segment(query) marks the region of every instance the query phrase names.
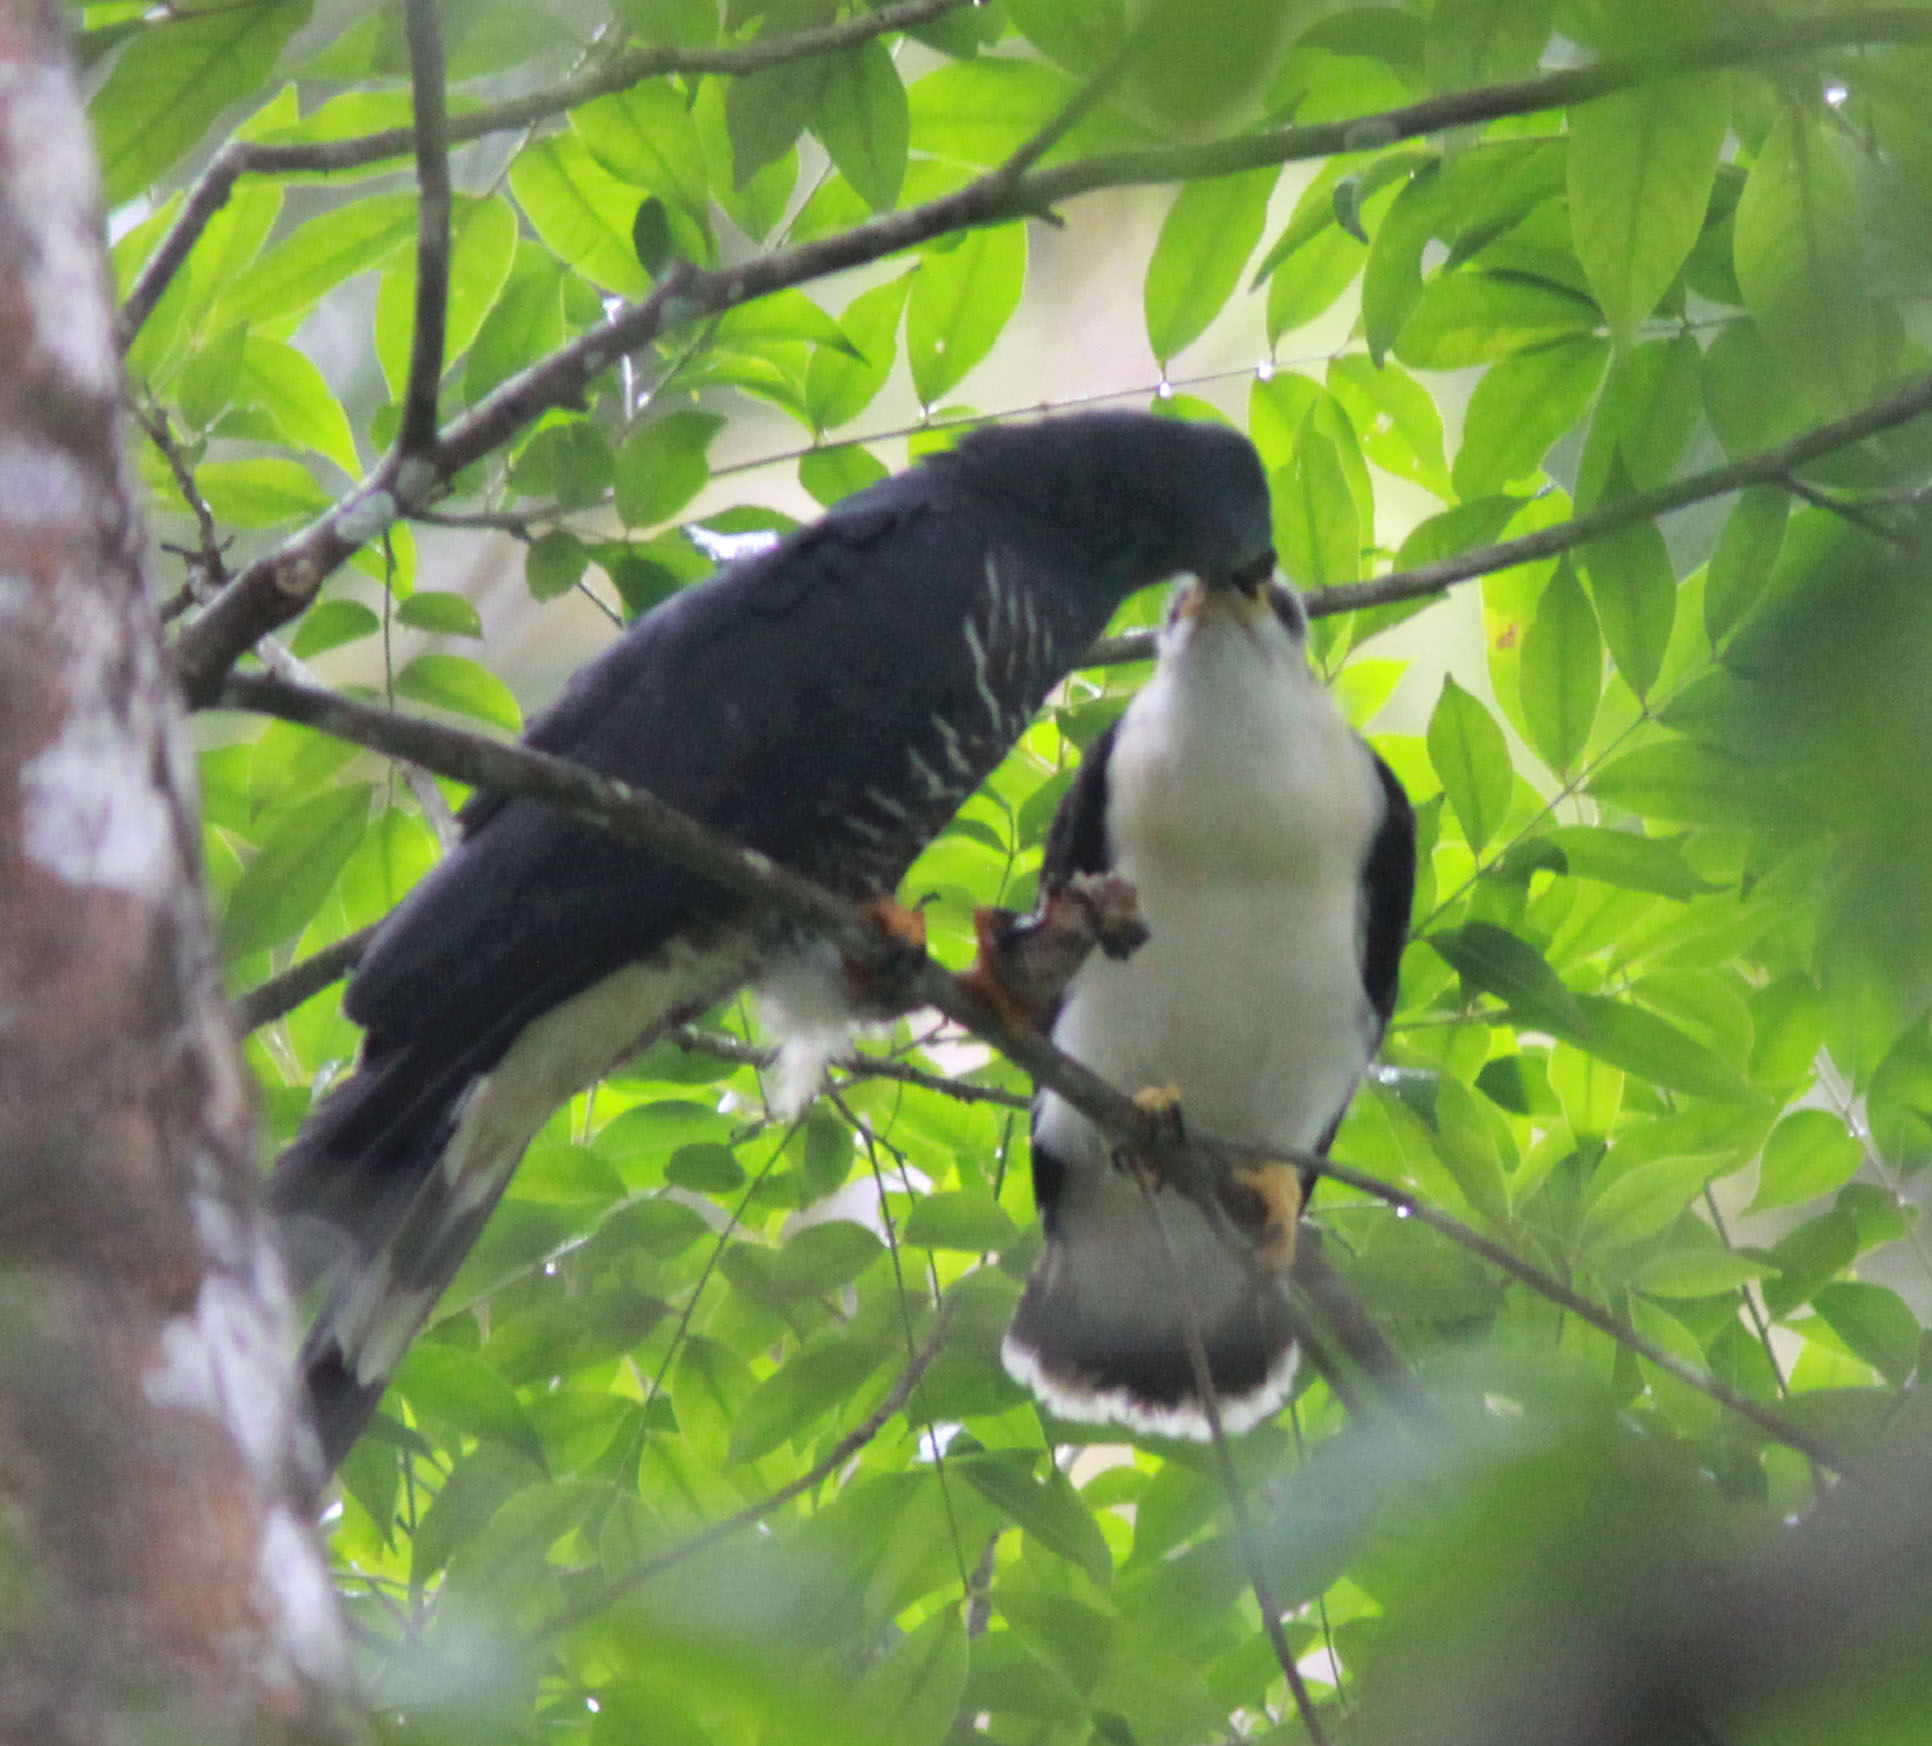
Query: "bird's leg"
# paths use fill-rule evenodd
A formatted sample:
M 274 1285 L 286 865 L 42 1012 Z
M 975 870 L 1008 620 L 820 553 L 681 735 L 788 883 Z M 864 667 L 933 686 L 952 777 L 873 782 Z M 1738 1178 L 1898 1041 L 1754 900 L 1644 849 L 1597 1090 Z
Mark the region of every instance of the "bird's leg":
M 912 972 L 924 963 L 927 934 L 923 913 L 888 895 L 872 900 L 863 906 L 864 917 L 880 938 L 881 951 L 873 962 L 864 965 L 846 958 L 843 968 L 847 994 L 855 1012 L 865 1019 L 879 1021 L 895 1018 L 917 1003 L 905 995 L 904 986 Z
M 1286 1275 L 1294 1261 L 1299 1220 L 1305 1202 L 1300 1169 L 1286 1161 L 1272 1160 L 1232 1167 L 1222 1198 L 1234 1225 L 1251 1241 L 1254 1260 L 1265 1271 Z
M 1285 1276 L 1294 1262 L 1299 1221 L 1305 1199 L 1300 1170 L 1283 1159 L 1231 1165 L 1219 1178 L 1217 1198 L 1230 1226 L 1249 1243 L 1255 1264 L 1267 1272 Z M 1145 1087 L 1132 1098 L 1136 1106 L 1159 1124 L 1164 1139 L 1171 1145 L 1180 1145 L 1186 1140 L 1178 1086 Z M 1116 1164 L 1137 1174 L 1154 1189 L 1164 1186 L 1161 1172 L 1145 1155 L 1124 1149 L 1116 1155 Z

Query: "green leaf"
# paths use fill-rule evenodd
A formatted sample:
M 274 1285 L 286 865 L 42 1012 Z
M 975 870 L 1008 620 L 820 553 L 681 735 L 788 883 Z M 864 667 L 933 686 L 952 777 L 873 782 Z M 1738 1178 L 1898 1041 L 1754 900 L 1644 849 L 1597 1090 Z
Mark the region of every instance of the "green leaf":
M 724 106 L 732 152 L 732 187 L 741 193 L 759 172 L 784 160 L 816 111 L 826 74 L 823 60 L 808 58 L 731 79 L 726 85 Z
M 1589 300 L 1562 287 L 1529 279 L 1465 270 L 1443 273 L 1424 287 L 1395 344 L 1396 355 L 1411 368 L 1437 370 L 1461 368 L 1497 359 L 1539 342 L 1592 331 L 1601 318 Z
M 1682 901 L 1720 887 L 1697 873 L 1679 849 L 1665 840 L 1597 826 L 1563 826 L 1547 831 L 1542 838 L 1563 854 L 1570 875 L 1640 892 L 1647 892 Z
M 582 541 L 566 530 L 554 529 L 532 541 L 525 553 L 525 580 L 532 596 L 539 601 L 547 601 L 568 592 L 577 586 L 588 566 L 589 554 Z
M 1331 361 L 1326 383 L 1359 432 L 1365 458 L 1396 477 L 1412 480 L 1446 499 L 1453 495 L 1445 463 L 1442 419 L 1433 398 L 1424 386 L 1393 361 L 1385 361 L 1379 369 L 1359 355 L 1346 354 Z
M 687 409 L 670 412 L 638 427 L 618 451 L 614 477 L 615 507 L 627 527 L 648 527 L 671 519 L 700 491 L 711 476 L 706 451 L 725 421 L 717 415 Z
M 1877 333 L 1860 225 L 1857 191 L 1825 130 L 1794 104 L 1784 109 L 1759 153 L 1736 209 L 1734 246 L 1737 276 L 1748 306 L 1785 370 L 1799 383 L 1818 412 L 1835 418 L 1866 403 L 1877 377 Z
M 514 734 L 522 731 L 522 713 L 508 687 L 487 668 L 465 657 L 437 652 L 420 655 L 408 663 L 396 676 L 395 687 L 398 696 L 473 717 Z
M 1438 0 L 1431 12 L 1426 39 L 1426 64 L 1432 90 L 1458 91 L 1496 81 L 1527 76 L 1536 66 L 1549 35 L 1553 0 Z
M 258 329 L 266 321 L 274 321 L 282 331 L 292 332 L 325 291 L 362 272 L 381 265 L 412 243 L 416 233 L 416 198 L 410 193 L 372 195 L 326 210 L 289 233 L 221 293 L 215 318 L 222 323 L 247 322 Z
M 1782 545 L 1791 500 L 1783 488 L 1761 485 L 1742 491 L 1727 518 L 1708 567 L 1703 595 L 1706 631 L 1714 645 L 1744 618 L 1768 582 Z
M 639 198 L 635 189 L 613 177 L 574 135 L 553 134 L 523 147 L 511 164 L 507 175 L 512 193 L 535 232 L 560 261 L 598 286 L 630 298 L 647 290 L 649 281 L 636 257 L 631 234 Z
M 880 1353 L 871 1346 L 841 1334 L 801 1350 L 760 1383 L 741 1404 L 731 1426 L 729 1459 L 733 1462 L 755 1461 L 788 1441 L 802 1437 L 837 1406 L 849 1399 L 880 1363 Z
M 481 619 L 474 604 L 462 595 L 443 591 L 419 590 L 401 602 L 396 611 L 398 623 L 435 634 L 481 638 L 483 634 Z
M 888 468 L 866 449 L 856 444 L 842 444 L 835 447 L 813 448 L 800 457 L 798 469 L 800 485 L 827 509 L 845 497 L 878 482 L 888 476 Z
M 1720 74 L 1701 77 L 1656 78 L 1576 107 L 1569 116 L 1568 193 L 1575 252 L 1621 349 L 1631 345 L 1638 324 L 1649 316 L 1676 277 L 1703 227 L 1729 118 L 1728 87 Z
M 269 527 L 312 519 L 328 508 L 332 499 L 303 464 L 273 455 L 244 460 L 203 462 L 195 471 L 195 485 L 217 520 L 248 528 Z
M 1833 1192 L 1851 1179 L 1863 1164 L 1863 1151 L 1840 1118 L 1827 1110 L 1797 1110 L 1782 1119 L 1766 1141 L 1760 1163 L 1758 1188 L 1748 1211 L 1756 1213 L 1797 1204 Z
M 1276 546 L 1284 572 L 1301 588 L 1314 588 L 1357 580 L 1360 574 L 1361 534 L 1355 502 L 1337 445 L 1317 427 L 1312 415 L 1304 420 L 1296 439 L 1291 463 L 1274 474 L 1271 482 Z
M 161 178 L 200 140 L 224 109 L 264 84 L 292 35 L 310 20 L 310 0 L 272 0 L 268 3 L 211 6 L 200 12 L 187 11 L 158 16 L 134 38 L 89 104 L 106 206 L 116 207 Z
M 499 199 L 457 199 L 452 214 L 449 288 L 446 306 L 445 368 L 473 343 L 510 274 L 517 251 L 519 226 L 509 202 Z M 400 396 L 406 381 L 415 333 L 416 277 L 414 260 L 394 263 L 384 275 L 378 295 L 376 318 L 376 350 L 392 395 Z
M 821 63 L 823 81 L 811 126 L 840 172 L 874 212 L 890 211 L 898 199 L 906 169 L 909 122 L 908 98 L 889 50 L 875 37 L 847 54 L 825 57 Z
M 702 144 L 687 105 L 670 80 L 650 80 L 571 109 L 569 125 L 596 161 L 616 179 L 657 195 L 703 221 L 709 209 L 708 179 Z
M 918 1198 L 902 1228 L 902 1239 L 913 1246 L 981 1253 L 999 1253 L 1015 1241 L 1020 1232 L 1004 1208 L 984 1189 L 930 1192 Z
M 529 495 L 554 498 L 565 508 L 582 508 L 598 503 L 611 486 L 616 462 L 605 430 L 586 418 L 570 418 L 541 428 L 532 435 L 511 467 L 510 482 L 518 492 Z
M 1519 685 L 1527 734 L 1539 755 L 1559 774 L 1569 772 L 1586 745 L 1596 717 L 1603 681 L 1603 649 L 1596 616 L 1569 563 L 1560 563 L 1538 603 L 1535 616 L 1522 640 Z
M 420 1415 L 481 1439 L 502 1443 L 542 1463 L 541 1445 L 527 1415 L 508 1382 L 495 1369 L 472 1354 L 432 1340 L 419 1340 L 410 1350 L 396 1374 L 395 1385 Z
M 883 1246 L 875 1233 L 854 1221 L 837 1219 L 814 1224 L 794 1233 L 778 1253 L 771 1275 L 771 1285 L 781 1294 L 795 1296 L 821 1296 L 851 1282 L 883 1252 Z
M 566 269 L 545 250 L 527 242 L 520 247 L 510 275 L 498 299 L 484 319 L 470 348 L 463 383 L 466 399 L 473 405 L 506 379 L 561 343 L 563 332 L 563 293 Z
M 320 908 L 367 827 L 372 786 L 363 782 L 329 789 L 280 816 L 230 893 L 222 922 L 222 950 L 232 960 L 296 936 Z
M 360 475 L 361 461 L 349 421 L 322 373 L 304 353 L 292 346 L 251 334 L 242 350 L 232 392 L 236 402 L 265 409 L 291 444 L 326 458 L 352 477 Z
M 248 337 L 246 323 L 230 327 L 198 349 L 181 372 L 178 387 L 181 414 L 191 427 L 205 431 L 228 408 L 235 396 L 235 387 Z
M 1050 1466 L 1044 1481 L 1034 1479 L 1035 1454 L 1025 1451 L 999 1451 L 962 1457 L 958 1466 L 968 1480 L 1041 1545 L 1083 1568 L 1095 1583 L 1105 1587 L 1112 1578 L 1112 1557 L 1104 1535 L 1067 1476 Z
M 1247 262 L 1260 241 L 1278 168 L 1271 168 L 1184 184 L 1164 219 L 1149 266 L 1144 293 L 1145 316 L 1150 346 L 1163 368 L 1204 332 L 1239 284 Z
M 1577 1240 L 1585 1250 L 1621 1247 L 1656 1234 L 1680 1216 L 1690 1200 L 1722 1168 L 1722 1160 L 1709 1155 L 1660 1158 L 1602 1180 L 1586 1200 Z
M 1050 58 L 1082 77 L 1096 72 L 1126 41 L 1127 15 L 1124 0 L 1010 0 L 1005 9 L 1015 29 Z
M 1608 343 L 1588 335 L 1564 339 L 1516 353 L 1491 366 L 1476 386 L 1465 414 L 1463 441 L 1454 462 L 1453 481 L 1464 501 L 1488 495 L 1537 472 L 1550 448 L 1577 423 L 1600 383 L 1611 352 Z
M 822 345 L 815 349 L 806 369 L 805 396 L 808 413 L 818 430 L 833 429 L 855 418 L 883 389 L 895 358 L 897 330 L 915 274 L 904 274 L 858 295 L 847 305 L 838 322 L 850 351 Z
M 1017 306 L 1025 279 L 1027 248 L 1024 229 L 1017 225 L 971 231 L 952 248 L 926 251 L 912 286 L 907 316 L 906 346 L 914 387 L 923 406 L 937 405 L 987 353 Z
M 291 652 L 304 660 L 380 631 L 381 621 L 373 610 L 359 602 L 347 599 L 332 599 L 319 602 L 302 616 L 290 644 Z
M 1472 852 L 1479 852 L 1500 827 L 1514 788 L 1514 772 L 1503 732 L 1484 705 L 1445 674 L 1442 690 L 1430 720 L 1427 737 L 1429 755 Z
M 1471 992 L 1493 993 L 1508 1003 L 1519 1028 L 1548 1030 L 1573 1038 L 1587 1029 L 1587 1022 L 1574 996 L 1539 952 L 1515 935 L 1491 923 L 1473 920 L 1459 928 L 1426 935 L 1428 943 L 1461 975 Z
M 1371 241 L 1362 276 L 1362 317 L 1371 359 L 1378 367 L 1398 338 L 1422 294 L 1421 259 L 1442 215 L 1438 165 L 1432 162 L 1421 167 L 1402 188 Z
M 939 1746 L 951 1735 L 969 1670 L 968 1638 L 955 1609 L 950 1606 L 934 1614 L 897 1642 L 861 1675 L 851 1694 L 849 1732 L 842 1727 L 841 1736 L 888 1746 Z
M 1642 1265 L 1631 1278 L 1633 1288 L 1654 1296 L 1676 1299 L 1698 1298 L 1728 1294 L 1767 1273 L 1769 1264 L 1730 1250 L 1716 1248 L 1696 1251 L 1679 1251 L 1656 1256 Z
M 745 1172 L 728 1146 L 712 1142 L 698 1142 L 677 1147 L 665 1165 L 665 1178 L 672 1186 L 700 1193 L 716 1195 L 734 1192 L 746 1182 Z
M 1577 474 L 1576 497 L 1578 508 L 1594 508 L 1611 496 L 1634 490 L 1652 490 L 1669 481 L 1703 425 L 1700 389 L 1702 353 L 1694 335 L 1681 334 L 1670 340 L 1645 341 L 1621 353 L 1614 361 L 1592 417 Z
M 1916 1315 L 1897 1293 L 1881 1285 L 1841 1280 L 1824 1286 L 1812 1297 L 1813 1307 L 1854 1352 L 1871 1364 L 1895 1387 L 1902 1387 L 1918 1366 L 1923 1334 Z
M 1676 580 L 1664 539 L 1654 520 L 1640 520 L 1596 538 L 1580 554 L 1605 642 L 1619 673 L 1639 698 L 1645 697 L 1662 668 L 1676 613 Z
M 1682 740 L 1671 740 L 1638 748 L 1610 761 L 1591 778 L 1590 789 L 1600 801 L 1661 821 L 1703 827 L 1733 825 L 1758 828 L 1792 820 L 1793 797 L 1772 769 L 1722 749 Z
M 1591 1053 L 1659 1086 L 1722 1103 L 1751 1102 L 1752 1095 L 1732 1067 L 1667 1021 L 1639 1007 L 1600 996 L 1578 994 L 1573 997 L 1584 1013 L 1587 1029 L 1577 1040 Z

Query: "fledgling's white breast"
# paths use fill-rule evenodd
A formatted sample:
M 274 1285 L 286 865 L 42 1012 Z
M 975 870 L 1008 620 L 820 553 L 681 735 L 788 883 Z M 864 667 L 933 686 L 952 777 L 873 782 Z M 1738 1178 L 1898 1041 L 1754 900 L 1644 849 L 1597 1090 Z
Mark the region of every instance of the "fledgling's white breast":
M 1371 756 L 1307 668 L 1300 645 L 1274 618 L 1217 610 L 1170 625 L 1155 675 L 1120 722 L 1108 771 L 1108 833 L 1117 869 L 1136 885 L 1150 940 L 1127 962 L 1091 959 L 1075 980 L 1055 1031 L 1056 1042 L 1124 1090 L 1153 1086 L 1178 1089 L 1184 1116 L 1201 1126 L 1286 1150 L 1310 1149 L 1346 1102 L 1372 1051 L 1377 1026 L 1361 980 L 1362 870 L 1386 805 Z M 1075 1166 L 1095 1160 L 1098 1141 L 1082 1119 L 1049 1096 L 1042 1112 L 1041 1139 Z

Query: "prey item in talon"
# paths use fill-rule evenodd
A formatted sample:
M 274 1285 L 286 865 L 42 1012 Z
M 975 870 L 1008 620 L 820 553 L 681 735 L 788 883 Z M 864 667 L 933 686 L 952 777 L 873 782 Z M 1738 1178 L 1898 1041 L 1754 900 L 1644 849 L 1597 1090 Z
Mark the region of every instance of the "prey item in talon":
M 1146 931 L 1138 916 L 1137 897 L 1130 882 L 1117 877 L 1082 875 L 1050 894 L 1028 915 L 986 906 L 973 912 L 977 955 L 961 979 L 1014 1028 L 1039 1029 L 1048 1026 L 1073 976 L 1096 946 L 1110 957 L 1123 958 L 1145 941 Z
M 1349 726 L 1308 666 L 1301 604 L 1256 561 L 1184 584 L 1161 632 L 1154 675 L 1088 752 L 1050 830 L 1041 889 L 1083 873 L 1114 872 L 1134 882 L 1148 941 L 1122 963 L 1093 954 L 1070 982 L 1049 1034 L 1063 1051 L 1122 1090 L 1173 1087 L 1191 1133 L 1227 1139 L 1282 1159 L 1325 1152 L 1393 1010 L 1414 879 L 1414 816 L 1396 778 Z M 1032 1124 L 1034 1186 L 1047 1240 L 1001 1350 L 1007 1367 L 1056 1416 L 1198 1439 L 1209 1432 L 1188 1350 L 1189 1319 L 1200 1336 L 1223 1424 L 1238 1432 L 1272 1415 L 1292 1386 L 1297 1346 L 1284 1286 L 1306 1187 L 1287 1163 L 1236 1173 L 1224 1188 L 1225 1219 L 1167 1192 L 1151 1208 L 1131 1173 L 1115 1168 L 1115 1144 L 1061 1096 L 1042 1090 Z

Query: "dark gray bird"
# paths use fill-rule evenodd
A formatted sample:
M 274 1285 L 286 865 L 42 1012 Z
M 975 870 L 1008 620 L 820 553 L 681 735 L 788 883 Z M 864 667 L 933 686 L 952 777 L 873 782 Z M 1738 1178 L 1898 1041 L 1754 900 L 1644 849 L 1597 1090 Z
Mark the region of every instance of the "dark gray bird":
M 1219 589 L 1272 571 L 1266 479 L 1250 443 L 1226 430 L 1136 414 L 1088 414 L 970 435 L 955 450 L 847 499 L 820 521 L 658 607 L 582 670 L 528 733 L 529 744 L 646 788 L 717 829 L 855 898 L 889 894 L 920 850 L 986 776 L 1130 592 L 1184 571 Z M 559 1104 L 664 1030 L 758 978 L 797 983 L 817 952 L 785 927 L 675 866 L 529 800 L 479 795 L 464 812 L 462 842 L 382 924 L 347 992 L 346 1010 L 367 1032 L 358 1069 L 323 1101 L 277 1165 L 270 1191 L 298 1264 L 332 1255 L 335 1283 L 302 1358 L 328 1463 L 340 1461 L 500 1196 L 530 1138 Z
M 1119 873 L 1135 886 L 1149 941 L 1126 960 L 1092 955 L 1071 980 L 1051 1030 L 1054 1042 L 1122 1090 L 1177 1097 L 1183 1117 L 1204 1130 L 1287 1153 L 1325 1152 L 1392 1013 L 1413 893 L 1415 817 L 1396 777 L 1351 729 L 1307 665 L 1302 608 L 1288 588 L 1257 583 L 1246 590 L 1187 586 L 1169 613 L 1152 678 L 1088 754 L 1050 829 L 1041 889 L 1049 894 L 1076 874 Z M 1005 1366 L 1058 1415 L 1173 1436 L 1207 1435 L 1169 1265 L 1138 1184 L 1115 1164 L 1112 1144 L 1061 1098 L 1041 1094 L 1032 1126 L 1034 1185 L 1047 1239 L 1003 1347 Z M 1259 1277 L 1181 1196 L 1158 1198 L 1228 1429 L 1246 1429 L 1279 1407 L 1293 1376 L 1295 1348 L 1281 1286 L 1308 1186 L 1291 1165 L 1256 1169 L 1248 1182 L 1266 1211 Z

